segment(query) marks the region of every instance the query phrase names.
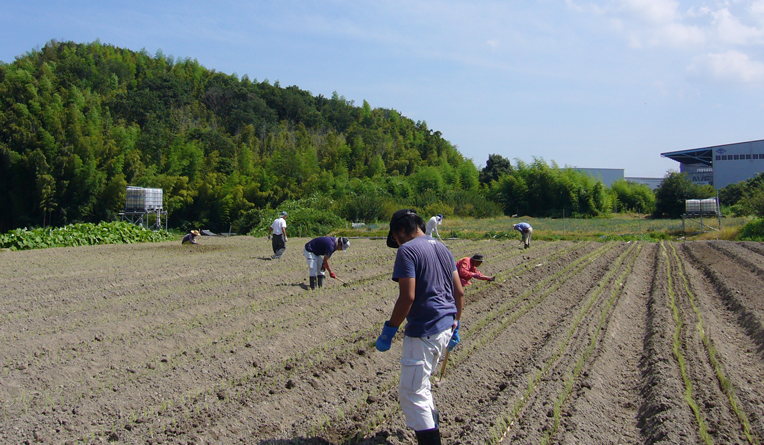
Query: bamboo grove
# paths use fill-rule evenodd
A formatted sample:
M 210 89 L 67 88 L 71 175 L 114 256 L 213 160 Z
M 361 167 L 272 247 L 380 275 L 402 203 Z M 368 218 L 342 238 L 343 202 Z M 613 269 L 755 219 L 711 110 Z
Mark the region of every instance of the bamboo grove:
M 329 97 L 288 86 L 221 73 L 201 66 L 196 60 L 123 49 L 97 42 L 86 44 L 51 41 L 42 48 L 28 52 L 11 63 L 0 63 L 0 209 L 0 233 L 17 228 L 113 220 L 123 207 L 126 185 L 163 188 L 171 227 L 247 231 L 258 224 L 263 209 L 273 209 L 287 202 L 299 207 L 304 199 L 343 221 L 383 221 L 396 207 L 407 205 L 427 213 L 479 217 L 516 213 L 552 217 L 566 209 L 570 215 L 597 216 L 611 212 L 617 200 L 649 212 L 655 201 L 651 192 L 638 188 L 639 202 L 631 205 L 624 197 L 636 186 L 621 186 L 625 191 L 604 188 L 596 179 L 537 160 L 512 166 L 501 155 L 492 155 L 482 172 L 438 131 L 428 128 L 426 121 L 413 121 L 393 109 L 373 108 L 365 100 L 360 107 L 336 93 Z

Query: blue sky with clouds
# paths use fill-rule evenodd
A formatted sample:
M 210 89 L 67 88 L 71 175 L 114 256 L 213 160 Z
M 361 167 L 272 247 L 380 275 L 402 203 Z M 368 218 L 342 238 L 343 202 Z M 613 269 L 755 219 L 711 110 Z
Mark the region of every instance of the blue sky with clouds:
M 126 48 L 193 58 L 212 70 L 290 85 L 328 96 L 335 91 L 360 105 L 365 98 L 373 107 L 393 108 L 415 120 L 424 120 L 482 168 L 490 152 L 530 162 L 535 157 L 575 167 L 624 168 L 626 176 L 661 177 L 679 164 L 659 156 L 663 152 L 764 138 L 764 0 L 701 1 L 649 0 L 426 1 L 262 0 L 253 2 L 205 1 L 36 1 L 0 0 L 0 60 L 7 62 L 52 39 L 84 42 L 99 41 Z

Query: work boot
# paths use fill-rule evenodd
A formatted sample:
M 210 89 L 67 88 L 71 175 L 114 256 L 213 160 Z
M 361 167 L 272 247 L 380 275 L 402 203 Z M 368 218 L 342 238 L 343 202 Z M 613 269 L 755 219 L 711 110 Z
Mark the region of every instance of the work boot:
M 318 278 L 318 287 L 321 288 L 325 285 L 324 284 L 325 276 L 321 275 L 320 275 L 316 278 Z
M 440 433 L 438 428 L 435 428 L 427 430 L 419 431 L 415 431 L 417 439 L 417 443 L 420 445 L 441 445 L 441 438 Z
M 314 290 L 316 287 L 317 279 L 318 278 L 310 276 L 312 277 L 309 277 L 310 287 L 311 290 Z

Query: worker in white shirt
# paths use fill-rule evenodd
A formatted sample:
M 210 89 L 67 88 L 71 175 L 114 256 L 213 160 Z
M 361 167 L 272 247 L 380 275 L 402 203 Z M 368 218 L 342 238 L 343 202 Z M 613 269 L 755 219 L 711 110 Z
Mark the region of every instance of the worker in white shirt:
M 438 238 L 442 243 L 443 241 L 438 232 L 437 226 L 441 225 L 444 218 L 442 214 L 438 214 L 438 215 L 431 217 L 427 224 L 425 234 L 428 236 L 434 236 Z
M 271 258 L 274 259 L 279 259 L 285 251 L 287 239 L 286 226 L 286 219 L 288 215 L 286 211 L 282 211 L 279 218 L 274 221 L 269 229 L 269 233 L 268 238 L 272 240 L 272 246 L 274 254 Z

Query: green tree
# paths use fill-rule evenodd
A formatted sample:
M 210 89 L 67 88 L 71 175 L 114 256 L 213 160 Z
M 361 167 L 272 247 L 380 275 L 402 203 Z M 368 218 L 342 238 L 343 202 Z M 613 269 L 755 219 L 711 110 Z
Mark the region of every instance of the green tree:
M 489 154 L 489 156 L 485 167 L 480 171 L 479 178 L 480 183 L 488 185 L 493 181 L 497 181 L 501 176 L 512 173 L 512 167 L 509 160 L 498 154 Z
M 716 195 L 712 186 L 702 186 L 694 184 L 689 180 L 685 174 L 677 172 L 669 172 L 664 178 L 660 187 L 655 191 L 656 201 L 656 207 L 653 216 L 661 218 L 679 218 L 685 211 L 685 201 L 688 199 L 704 199 Z

